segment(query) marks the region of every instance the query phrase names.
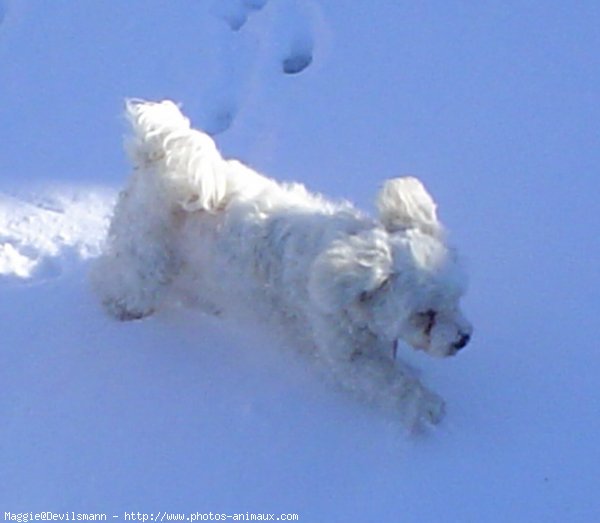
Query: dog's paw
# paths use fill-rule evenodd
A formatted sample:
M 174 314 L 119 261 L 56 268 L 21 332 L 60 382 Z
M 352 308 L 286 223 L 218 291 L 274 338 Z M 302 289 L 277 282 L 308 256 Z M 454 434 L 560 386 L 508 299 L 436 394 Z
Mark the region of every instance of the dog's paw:
M 122 310 L 115 316 L 118 320 L 123 321 L 128 321 L 139 320 L 144 318 L 153 314 L 154 310 L 142 311 Z
M 151 315 L 154 313 L 154 309 L 150 308 L 145 310 L 128 308 L 122 302 L 106 301 L 103 304 L 105 309 L 109 315 L 120 321 L 128 321 L 139 320 Z
M 403 413 L 404 421 L 407 427 L 414 429 L 424 424 L 436 425 L 441 422 L 445 414 L 446 409 L 444 400 L 438 395 L 427 389 L 421 385 L 417 385 L 403 399 Z
M 441 421 L 445 415 L 446 409 L 445 403 L 443 399 L 437 395 L 428 391 L 428 396 L 423 398 L 419 407 L 419 419 L 431 424 L 435 425 L 441 422 Z

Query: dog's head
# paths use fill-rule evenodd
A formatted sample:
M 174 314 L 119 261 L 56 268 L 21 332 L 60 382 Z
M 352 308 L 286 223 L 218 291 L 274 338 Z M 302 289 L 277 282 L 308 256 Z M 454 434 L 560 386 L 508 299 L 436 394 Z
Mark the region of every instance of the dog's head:
M 472 334 L 472 327 L 460 311 L 459 301 L 465 290 L 465 278 L 454 250 L 445 244 L 443 229 L 437 218 L 435 204 L 421 183 L 414 178 L 399 178 L 386 181 L 377 199 L 381 225 L 336 241 L 316 260 L 310 282 L 311 297 L 324 313 L 345 312 L 356 326 L 367 328 L 380 339 L 392 342 L 401 339 L 413 346 L 435 356 L 447 356 L 455 354 L 467 344 Z

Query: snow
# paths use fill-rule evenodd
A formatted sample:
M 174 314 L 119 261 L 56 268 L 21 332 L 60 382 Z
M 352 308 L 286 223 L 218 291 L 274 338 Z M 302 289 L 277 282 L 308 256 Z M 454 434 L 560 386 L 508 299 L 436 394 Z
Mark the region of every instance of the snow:
M 104 512 L 122 517 L 124 511 L 299 513 L 301 521 L 593 521 L 599 515 L 600 418 L 598 330 L 600 237 L 593 231 L 598 212 L 599 33 L 600 11 L 593 3 L 483 4 L 263 0 L 91 2 L 0 0 L 0 246 L 0 383 L 0 511 Z M 455 359 L 437 362 L 403 348 L 403 355 L 423 370 L 423 380 L 448 400 L 448 414 L 442 425 L 423 434 L 407 436 L 396 421 L 366 407 L 322 381 L 311 362 L 259 326 L 251 330 L 188 311 L 172 310 L 140 322 L 117 323 L 104 315 L 86 282 L 89 264 L 102 246 L 112 203 L 128 172 L 121 142 L 125 126 L 119 115 L 126 97 L 178 99 L 195 124 L 212 133 L 224 151 L 279 179 L 300 181 L 331 196 L 350 198 L 369 211 L 380 180 L 406 172 L 421 177 L 438 201 L 441 216 L 468 263 L 472 283 L 465 305 L 476 330 L 472 343 Z
M 47 276 L 52 276 L 52 264 L 57 271 L 70 250 L 82 259 L 97 256 L 101 250 L 103 240 L 110 217 L 114 195 L 108 190 L 95 188 L 59 187 L 53 188 L 45 187 L 39 192 L 34 191 L 20 197 L 0 193 L 0 275 L 7 277 L 13 275 L 19 278 L 40 280 Z

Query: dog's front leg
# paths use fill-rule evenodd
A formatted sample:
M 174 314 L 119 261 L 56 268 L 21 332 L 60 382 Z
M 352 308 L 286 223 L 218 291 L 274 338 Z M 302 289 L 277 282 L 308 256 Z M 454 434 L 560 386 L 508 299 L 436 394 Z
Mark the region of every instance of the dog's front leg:
M 352 359 L 351 364 L 353 368 L 351 372 L 358 387 L 368 391 L 375 386 L 374 401 L 386 408 L 390 407 L 398 411 L 404 424 L 409 428 L 415 428 L 423 422 L 436 424 L 440 422 L 445 412 L 445 404 L 441 397 L 424 386 L 406 365 L 377 354 L 366 352 Z
M 380 343 L 369 331 L 355 329 L 342 319 L 330 317 L 317 320 L 318 326 L 315 330 L 317 337 L 317 344 L 336 379 L 342 386 L 367 401 L 384 408 L 398 412 L 406 426 L 412 429 L 424 421 L 435 425 L 443 418 L 445 408 L 443 400 L 423 385 L 407 366 L 392 359 L 390 350 L 387 355 Z
M 178 271 L 179 261 L 173 243 L 174 231 L 177 227 L 177 215 L 162 202 L 148 198 L 147 192 L 142 192 L 142 188 L 134 184 L 121 194 L 117 203 L 110 228 L 105 251 L 97 261 L 92 271 L 92 280 L 106 310 L 113 316 L 121 320 L 139 319 L 152 314 L 159 305 L 165 289 Z

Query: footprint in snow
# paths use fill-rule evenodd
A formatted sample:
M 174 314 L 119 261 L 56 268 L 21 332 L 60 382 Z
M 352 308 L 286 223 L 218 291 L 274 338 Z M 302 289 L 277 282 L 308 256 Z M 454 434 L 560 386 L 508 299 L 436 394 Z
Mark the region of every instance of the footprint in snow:
M 210 117 L 205 122 L 203 126 L 205 132 L 212 136 L 215 136 L 223 133 L 231 127 L 237 115 L 237 108 L 227 102 L 223 102 L 216 106 L 211 112 Z
M 249 16 L 253 13 L 262 9 L 268 0 L 216 0 L 212 8 L 213 14 L 223 20 L 229 27 L 233 31 L 239 31 L 247 23 Z
M 207 93 L 202 126 L 212 137 L 226 132 L 233 126 L 241 113 L 246 113 L 257 99 L 269 99 L 272 106 L 276 102 L 271 94 L 276 87 L 269 77 L 275 70 L 286 76 L 296 76 L 307 70 L 314 61 L 314 42 L 315 22 L 320 17 L 315 3 L 309 0 L 216 0 L 212 6 L 212 14 L 226 23 L 232 33 L 227 45 L 221 49 L 221 71 L 212 83 L 212 92 Z
M 292 75 L 298 74 L 304 71 L 313 62 L 313 53 L 312 48 L 313 44 L 312 39 L 307 35 L 304 36 L 306 37 L 295 40 L 290 46 L 290 50 L 286 57 L 281 61 L 282 70 L 285 74 Z

